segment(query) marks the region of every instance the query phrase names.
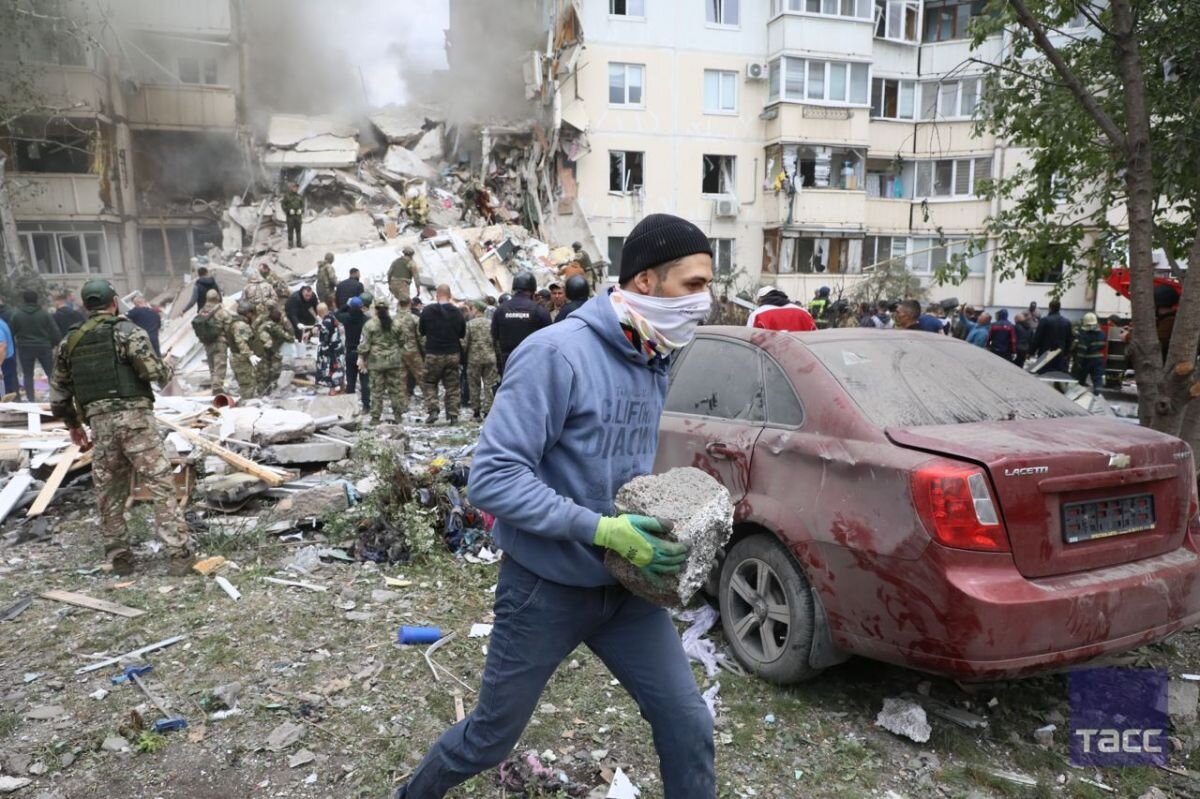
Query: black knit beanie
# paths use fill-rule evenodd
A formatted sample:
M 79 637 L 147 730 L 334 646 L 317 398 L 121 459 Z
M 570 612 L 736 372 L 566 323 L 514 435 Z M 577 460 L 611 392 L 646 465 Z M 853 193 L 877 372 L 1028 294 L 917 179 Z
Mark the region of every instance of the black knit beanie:
M 668 214 L 652 214 L 642 219 L 634 228 L 625 240 L 622 250 L 619 283 L 624 283 L 643 271 L 690 255 L 702 253 L 712 255 L 711 246 L 707 237 L 696 225 L 682 218 Z

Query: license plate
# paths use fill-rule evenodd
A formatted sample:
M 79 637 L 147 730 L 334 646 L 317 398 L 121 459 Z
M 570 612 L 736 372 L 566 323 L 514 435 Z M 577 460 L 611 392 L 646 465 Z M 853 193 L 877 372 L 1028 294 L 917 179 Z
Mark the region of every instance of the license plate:
M 1063 532 L 1066 543 L 1074 543 L 1153 529 L 1155 524 L 1154 500 L 1152 495 L 1138 495 L 1133 496 L 1064 504 L 1062 508 Z

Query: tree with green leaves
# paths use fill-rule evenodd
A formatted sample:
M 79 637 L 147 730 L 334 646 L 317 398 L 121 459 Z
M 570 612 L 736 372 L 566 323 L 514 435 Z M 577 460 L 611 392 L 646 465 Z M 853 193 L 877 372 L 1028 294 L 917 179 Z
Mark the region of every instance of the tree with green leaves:
M 866 271 L 866 277 L 855 284 L 849 295 L 849 300 L 856 303 L 868 303 L 873 309 L 879 301 L 891 301 L 907 299 L 924 300 L 928 293 L 920 278 L 909 270 L 903 258 L 893 258 L 870 266 Z
M 1001 60 L 991 64 L 977 132 L 994 134 L 1021 157 L 1013 175 L 1002 176 L 987 189 L 1003 209 L 989 220 L 989 233 L 996 241 L 996 274 L 1008 278 L 1020 270 L 1036 280 L 1062 267 L 1064 284 L 1102 279 L 1114 265 L 1129 265 L 1133 322 L 1130 353 L 1137 374 L 1141 423 L 1198 444 L 1200 427 L 1200 382 L 1196 378 L 1197 345 L 1200 337 L 1200 120 L 1200 2 L 1183 0 L 992 0 L 988 15 L 975 20 L 974 44 L 977 49 L 988 37 L 1002 32 L 1006 43 Z M 1162 250 L 1183 282 L 1182 298 L 1166 352 L 1159 345 L 1154 297 L 1154 249 Z M 1087 28 L 1067 24 L 1082 16 Z M 1191 268 L 1178 267 L 1185 258 Z

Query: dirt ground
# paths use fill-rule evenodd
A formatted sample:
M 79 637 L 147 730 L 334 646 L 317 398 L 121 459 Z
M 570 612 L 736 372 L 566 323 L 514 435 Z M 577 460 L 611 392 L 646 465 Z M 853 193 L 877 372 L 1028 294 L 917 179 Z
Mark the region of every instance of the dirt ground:
M 263 577 L 297 578 L 280 570 L 299 545 L 255 531 L 231 538 L 209 533 L 202 541 L 206 553 L 224 555 L 238 565 L 224 572 L 243 594 L 235 603 L 210 578 L 168 578 L 163 560 L 148 556 L 134 577 L 119 579 L 96 568 L 100 551 L 88 486 L 59 500 L 42 538 L 0 545 L 0 607 L 49 589 L 72 590 L 146 611 L 134 620 L 37 598 L 17 619 L 0 624 L 0 763 L 5 774 L 34 780 L 14 795 L 42 799 L 264 797 L 384 797 L 412 769 L 435 736 L 455 719 L 455 693 L 470 711 L 488 639 L 467 637 L 472 623 L 488 621 L 498 566 L 466 563 L 445 551 L 420 567 L 331 562 L 305 580 L 326 587 L 325 593 L 267 583 Z M 1067 764 L 1065 675 L 994 684 L 964 685 L 864 660 L 852 660 L 809 683 L 785 689 L 722 670 L 717 728 L 717 763 L 720 797 L 1125 797 L 1200 796 L 1192 728 L 1176 725 L 1171 769 L 1075 769 Z M 606 779 L 620 766 L 648 799 L 662 796 L 649 730 L 629 698 L 585 648 L 560 667 L 516 753 L 536 751 L 544 764 L 604 797 Z M 154 665 L 146 684 L 191 725 L 156 737 L 131 729 L 131 712 L 146 700 L 132 684 L 112 685 L 116 667 L 75 675 L 99 654 L 114 655 L 182 633 L 187 640 L 139 659 Z M 986 718 L 987 728 L 970 730 L 931 716 L 932 738 L 924 745 L 899 738 L 873 725 L 884 697 L 923 693 Z M 1123 657 L 1121 664 L 1169 669 L 1173 675 L 1200 671 L 1200 633 L 1190 632 Z M 435 682 L 419 648 L 395 644 L 400 625 L 435 625 L 457 636 L 434 655 L 465 687 L 446 677 Z M 512 797 L 491 771 L 453 792 L 454 797 Z M 273 752 L 268 737 L 287 721 L 299 727 L 302 738 Z M 234 713 L 214 719 L 224 706 L 213 689 L 239 682 Z M 1054 720 L 1059 728 L 1049 748 L 1034 742 L 1033 730 Z M 994 771 L 1018 772 L 1036 780 L 1036 786 L 1018 785 Z M 120 735 L 137 751 L 110 751 L 105 740 Z M 35 536 L 34 527 L 12 522 L 4 529 Z M 713 684 L 697 663 L 694 670 L 702 689 Z M 412 581 L 408 587 L 385 586 L 385 576 Z M 162 714 L 143 707 L 150 722 Z

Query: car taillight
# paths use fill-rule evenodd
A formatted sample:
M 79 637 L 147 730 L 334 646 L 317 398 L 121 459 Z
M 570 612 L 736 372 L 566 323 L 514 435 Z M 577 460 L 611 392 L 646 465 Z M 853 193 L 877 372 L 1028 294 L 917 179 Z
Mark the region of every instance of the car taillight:
M 929 532 L 942 544 L 955 548 L 990 551 L 1009 551 L 1009 545 L 984 473 L 979 467 L 940 460 L 913 471 L 911 480 L 914 500 L 918 514 Z

